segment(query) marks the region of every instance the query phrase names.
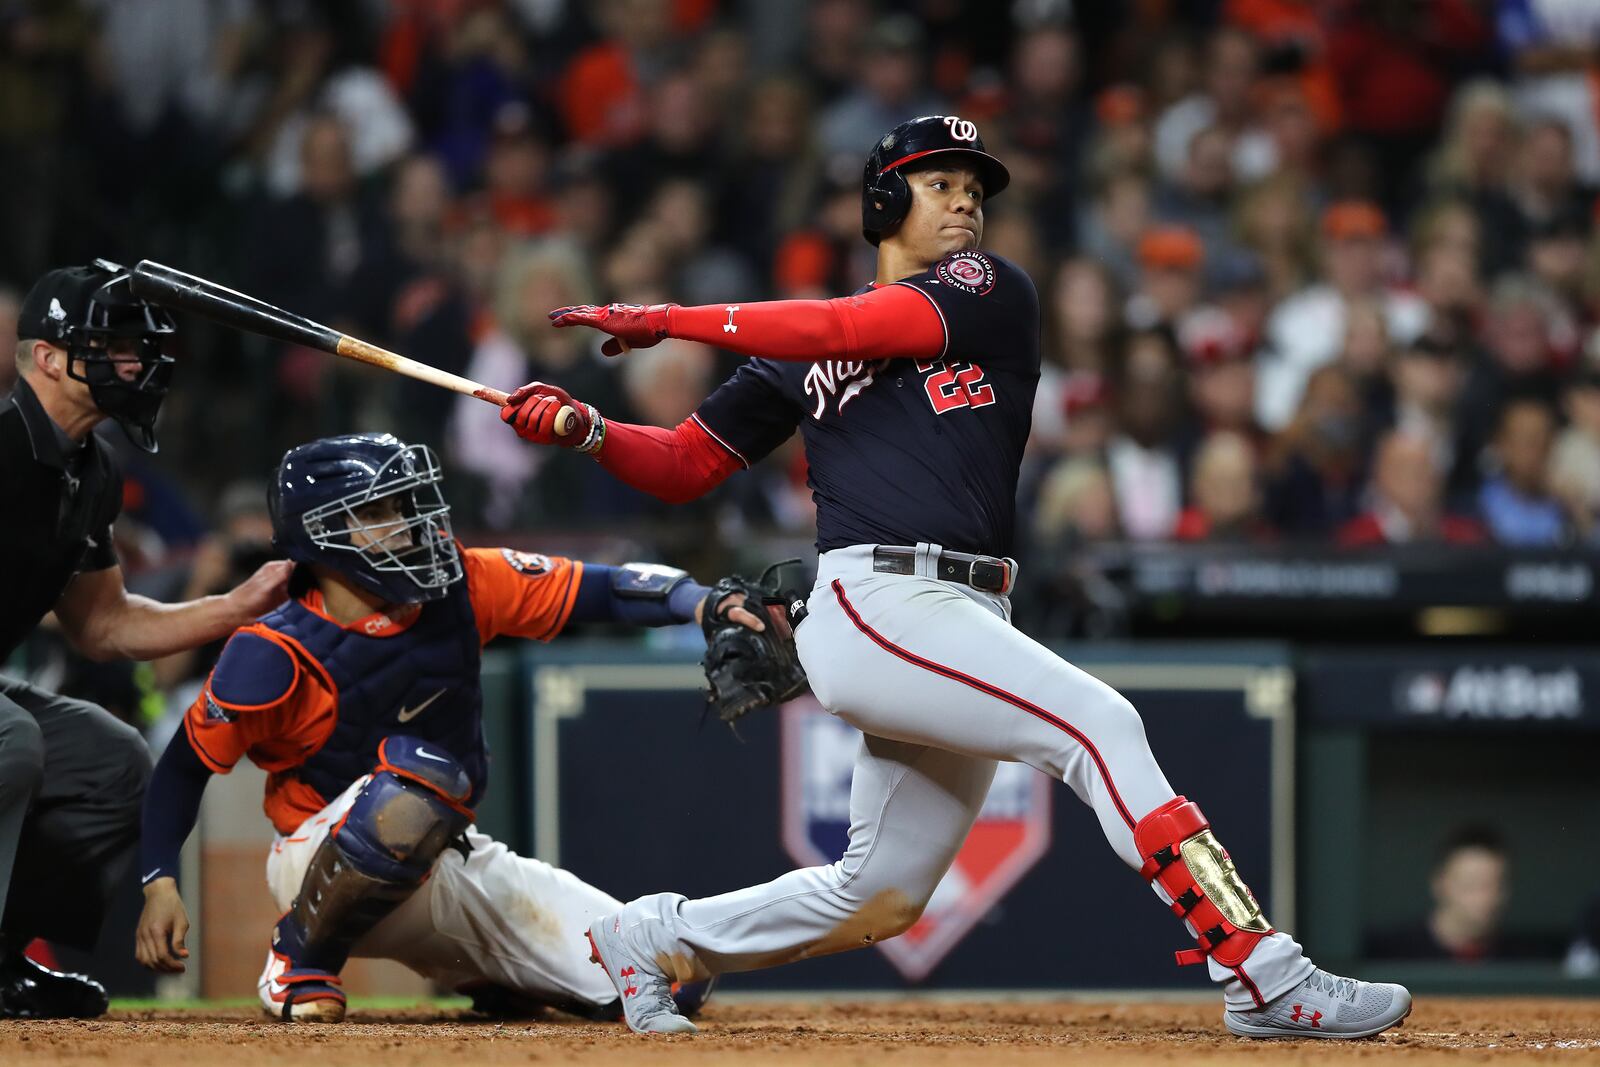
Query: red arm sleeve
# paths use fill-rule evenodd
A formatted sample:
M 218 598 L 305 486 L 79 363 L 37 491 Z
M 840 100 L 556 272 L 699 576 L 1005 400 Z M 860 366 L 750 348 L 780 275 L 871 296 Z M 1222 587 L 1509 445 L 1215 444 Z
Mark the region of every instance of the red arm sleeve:
M 607 421 L 605 442 L 598 456 L 599 463 L 622 482 L 672 504 L 684 503 L 702 496 L 740 468 L 740 461 L 729 451 L 718 443 L 691 417 L 672 430 Z
M 695 341 L 745 355 L 800 362 L 849 359 L 863 361 L 904 357 L 938 359 L 943 353 L 946 341 L 944 320 L 930 297 L 906 285 L 887 285 L 857 296 L 824 300 L 795 300 L 671 308 L 667 315 L 668 336 Z

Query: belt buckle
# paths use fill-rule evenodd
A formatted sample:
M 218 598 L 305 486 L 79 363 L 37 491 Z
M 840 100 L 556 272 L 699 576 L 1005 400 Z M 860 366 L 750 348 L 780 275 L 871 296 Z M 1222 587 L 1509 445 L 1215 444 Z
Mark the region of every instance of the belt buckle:
M 973 588 L 988 592 L 1001 593 L 1005 592 L 1007 565 L 1002 561 L 979 558 L 972 562 L 970 572 L 970 584 Z

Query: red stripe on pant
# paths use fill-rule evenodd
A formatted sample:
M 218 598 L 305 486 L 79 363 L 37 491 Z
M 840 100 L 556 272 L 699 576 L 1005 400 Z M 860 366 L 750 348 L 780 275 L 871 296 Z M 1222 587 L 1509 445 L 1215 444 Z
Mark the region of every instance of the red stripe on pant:
M 840 581 L 835 579 L 831 586 L 842 608 L 856 628 L 884 650 L 907 662 L 968 686 L 987 695 L 1008 703 L 1067 733 L 1090 755 L 1103 778 L 1111 798 L 1120 816 L 1131 831 L 1136 824 L 1117 791 L 1107 765 L 1094 745 L 1085 735 L 1063 720 L 1031 702 L 991 684 L 913 653 L 893 643 L 865 623 L 848 599 Z
M 1255 983 L 1249 977 L 1244 970 L 1242 964 L 1231 968 L 1246 988 L 1258 1008 L 1266 1007 L 1266 1002 Z

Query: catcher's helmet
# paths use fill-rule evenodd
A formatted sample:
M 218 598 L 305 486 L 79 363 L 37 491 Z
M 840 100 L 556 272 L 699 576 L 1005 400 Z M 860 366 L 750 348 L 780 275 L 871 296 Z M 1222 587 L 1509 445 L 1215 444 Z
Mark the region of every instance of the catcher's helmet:
M 391 435 L 370 433 L 325 437 L 287 451 L 276 472 L 268 496 L 275 546 L 293 561 L 326 565 L 390 603 L 414 603 L 437 599 L 464 574 L 449 522 L 449 509 L 439 488 L 441 473 L 437 458 L 427 446 L 407 446 Z M 400 518 L 381 522 L 363 521 L 355 512 L 361 505 L 396 496 Z M 350 535 L 363 531 L 368 543 L 357 546 Z
M 108 260 L 98 259 L 86 266 L 55 269 L 41 277 L 26 295 L 18 316 L 18 338 L 43 340 L 69 351 L 68 375 L 87 384 L 96 408 L 117 420 L 131 441 L 146 452 L 157 452 L 154 423 L 170 384 L 175 361 L 161 350 L 164 343 L 176 330 L 170 313 L 133 295 L 128 270 Z M 138 375 L 125 381 L 117 371 L 112 346 L 131 343 L 141 365 Z
M 862 208 L 864 237 L 875 246 L 905 218 L 910 209 L 911 190 L 900 168 L 909 163 L 939 153 L 960 153 L 964 161 L 977 169 L 983 182 L 985 201 L 1001 192 L 1009 182 L 1009 171 L 997 158 L 987 153 L 974 123 L 959 116 L 935 116 L 916 118 L 897 126 L 875 144 L 867 159 L 864 172 Z

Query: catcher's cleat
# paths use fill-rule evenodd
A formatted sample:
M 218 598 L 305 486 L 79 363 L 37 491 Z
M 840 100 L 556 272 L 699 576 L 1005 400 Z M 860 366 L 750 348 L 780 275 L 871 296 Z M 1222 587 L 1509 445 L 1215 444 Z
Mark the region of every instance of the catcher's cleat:
M 688 1018 L 696 1017 L 711 997 L 718 981 L 717 976 L 700 981 L 674 983 L 671 988 L 673 1000 L 680 1014 Z
M 1412 997 L 1404 986 L 1385 983 L 1370 983 L 1331 974 L 1318 968 L 1304 981 L 1256 1011 L 1225 1011 L 1225 1026 L 1237 1036 L 1264 1038 L 1319 1038 L 1350 1039 L 1370 1037 L 1401 1024 L 1412 1008 Z
M 27 958 L 20 949 L 6 949 L 0 957 L 0 1018 L 97 1018 L 106 1012 L 108 1004 L 106 991 L 102 985 L 84 975 L 58 972 L 44 967 Z
M 673 998 L 672 982 L 649 963 L 628 950 L 621 935 L 621 914 L 599 918 L 589 929 L 588 936 L 591 947 L 591 960 L 601 966 L 617 992 L 627 1025 L 636 1033 L 694 1033 L 699 1029 L 679 1012 Z
M 457 994 L 471 998 L 470 1012 L 490 1019 L 505 1021 L 530 1021 L 546 1017 L 551 1006 L 540 999 L 528 996 L 514 989 L 497 983 L 481 982 L 456 988 Z
M 291 968 L 288 958 L 269 949 L 265 968 L 257 986 L 264 1012 L 271 1018 L 283 1021 L 333 1023 L 342 1022 L 346 1013 L 346 996 L 339 987 L 340 977 L 329 972 L 305 968 Z
M 458 988 L 457 993 L 471 998 L 471 1011 L 490 1019 L 506 1021 L 546 1019 L 552 1009 L 593 1021 L 620 1021 L 623 1017 L 621 1002 L 614 999 L 601 1004 L 596 1004 L 554 992 L 528 993 L 495 983 L 481 982 Z M 715 977 L 702 981 L 672 984 L 672 997 L 681 1015 L 693 1018 L 710 998 L 716 983 Z

